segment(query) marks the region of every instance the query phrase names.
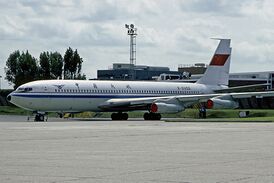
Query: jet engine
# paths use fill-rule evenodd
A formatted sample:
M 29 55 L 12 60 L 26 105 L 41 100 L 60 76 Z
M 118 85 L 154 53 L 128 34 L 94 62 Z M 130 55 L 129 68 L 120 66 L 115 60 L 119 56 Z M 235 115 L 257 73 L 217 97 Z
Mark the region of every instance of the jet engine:
M 184 107 L 180 105 L 175 104 L 161 103 L 152 103 L 150 107 L 150 111 L 154 113 L 176 113 L 180 112 L 184 110 Z
M 211 98 L 213 99 L 210 99 L 206 102 L 208 110 L 209 109 L 234 109 L 239 107 L 239 103 L 237 101 L 225 99 L 215 98 Z

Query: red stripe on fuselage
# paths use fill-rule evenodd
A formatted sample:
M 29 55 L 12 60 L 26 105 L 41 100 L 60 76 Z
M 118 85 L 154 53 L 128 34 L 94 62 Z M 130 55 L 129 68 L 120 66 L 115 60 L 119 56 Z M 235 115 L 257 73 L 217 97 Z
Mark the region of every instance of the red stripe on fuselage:
M 228 54 L 215 54 L 212 59 L 210 63 L 210 65 L 219 66 L 223 66 L 230 55 Z

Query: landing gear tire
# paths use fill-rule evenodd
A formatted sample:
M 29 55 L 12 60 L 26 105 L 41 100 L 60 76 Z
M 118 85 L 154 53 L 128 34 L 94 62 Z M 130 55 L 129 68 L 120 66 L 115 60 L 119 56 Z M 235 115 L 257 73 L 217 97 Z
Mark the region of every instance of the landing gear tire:
M 150 120 L 150 116 L 149 113 L 145 112 L 147 113 L 144 113 L 144 117 L 143 115 L 144 119 L 145 120 Z
M 113 120 L 117 120 L 117 113 L 112 113 L 111 116 L 112 121 Z
M 42 114 L 36 114 L 35 117 L 35 121 L 39 122 L 40 121 L 44 121 L 45 119 L 44 115 Z
M 143 117 L 144 117 L 144 120 L 161 120 L 161 114 L 157 113 L 153 113 L 149 112 L 151 113 L 145 113 Z
M 128 118 L 128 114 L 126 113 L 112 113 L 111 115 L 111 119 L 114 120 L 127 120 Z
M 128 118 L 128 114 L 126 113 L 122 113 L 122 120 L 127 120 Z
M 158 113 L 156 116 L 156 120 L 161 120 L 161 114 Z

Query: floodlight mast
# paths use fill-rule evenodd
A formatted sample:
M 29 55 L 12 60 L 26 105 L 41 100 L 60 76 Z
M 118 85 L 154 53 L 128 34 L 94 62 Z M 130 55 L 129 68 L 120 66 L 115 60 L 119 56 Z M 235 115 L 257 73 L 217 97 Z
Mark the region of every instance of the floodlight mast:
M 0 74 L 0 91 L 2 89 L 1 87 L 1 83 L 2 77 Z
M 129 24 L 131 25 L 125 24 L 125 28 L 129 29 L 128 30 L 128 34 L 130 37 L 130 63 L 132 66 L 136 65 L 136 40 L 137 32 L 137 28 L 134 27 L 134 24 Z

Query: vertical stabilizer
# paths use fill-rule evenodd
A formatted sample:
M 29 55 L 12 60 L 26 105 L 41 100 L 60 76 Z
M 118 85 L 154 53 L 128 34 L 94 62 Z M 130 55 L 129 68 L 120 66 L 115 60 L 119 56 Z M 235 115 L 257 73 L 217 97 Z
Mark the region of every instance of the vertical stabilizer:
M 204 74 L 196 83 L 210 85 L 228 85 L 229 76 L 230 62 L 232 48 L 230 46 L 231 39 L 219 39 L 220 41 L 211 61 Z

